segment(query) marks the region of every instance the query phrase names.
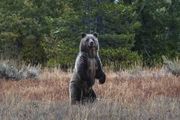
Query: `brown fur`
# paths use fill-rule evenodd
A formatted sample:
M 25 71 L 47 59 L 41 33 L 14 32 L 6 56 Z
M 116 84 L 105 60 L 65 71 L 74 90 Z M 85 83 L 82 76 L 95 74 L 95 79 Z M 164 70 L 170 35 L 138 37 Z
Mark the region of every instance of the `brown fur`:
M 74 104 L 85 101 L 89 101 L 93 102 L 96 98 L 96 95 L 92 87 L 93 86 L 95 82 L 95 78 L 99 79 L 99 83 L 102 84 L 105 82 L 105 75 L 103 71 L 102 70 L 101 62 L 99 57 L 98 55 L 99 45 L 97 37 L 97 34 L 96 36 L 92 34 L 85 34 L 87 35 L 83 35 L 81 40 L 79 48 L 80 48 L 80 51 L 76 59 L 75 66 L 72 79 L 71 79 L 69 88 L 71 104 Z

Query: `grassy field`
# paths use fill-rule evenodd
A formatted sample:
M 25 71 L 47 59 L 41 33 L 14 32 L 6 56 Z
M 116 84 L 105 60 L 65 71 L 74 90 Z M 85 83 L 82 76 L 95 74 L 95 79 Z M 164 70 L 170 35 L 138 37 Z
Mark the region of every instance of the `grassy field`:
M 59 69 L 47 70 L 49 69 L 44 69 L 36 80 L 21 80 L 17 81 L 7 80 L 0 80 L 0 120 L 180 120 L 180 77 L 174 76 L 163 71 L 159 69 L 153 69 L 124 71 L 114 72 L 110 71 L 106 71 L 107 79 L 106 83 L 100 86 L 97 81 L 94 87 L 96 94 L 97 92 L 98 99 L 95 103 L 86 105 L 82 105 L 70 106 L 68 99 L 68 84 L 71 76 L 71 72 L 63 72 Z

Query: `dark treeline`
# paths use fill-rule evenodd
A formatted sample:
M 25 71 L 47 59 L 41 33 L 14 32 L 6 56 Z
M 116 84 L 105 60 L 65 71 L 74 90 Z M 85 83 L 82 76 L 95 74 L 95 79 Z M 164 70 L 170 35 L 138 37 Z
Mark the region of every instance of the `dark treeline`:
M 95 32 L 99 33 L 100 51 L 100 55 L 104 65 L 112 65 L 118 67 L 125 67 L 137 63 L 142 63 L 145 65 L 151 66 L 161 62 L 161 56 L 164 55 L 171 58 L 180 57 L 180 0 L 102 0 L 0 0 L 0 53 L 2 58 L 11 59 L 16 59 L 24 61 L 27 63 L 36 64 L 40 63 L 46 66 L 54 66 L 59 65 L 63 67 L 73 66 L 72 65 L 78 52 L 78 46 L 80 41 L 80 37 L 82 32 L 92 33 Z

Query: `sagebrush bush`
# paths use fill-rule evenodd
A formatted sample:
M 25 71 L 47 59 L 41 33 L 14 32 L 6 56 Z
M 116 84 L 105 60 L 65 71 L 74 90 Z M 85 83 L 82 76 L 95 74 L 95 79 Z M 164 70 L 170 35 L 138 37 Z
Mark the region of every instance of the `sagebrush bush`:
M 19 79 L 20 75 L 18 69 L 17 70 L 14 66 L 5 64 L 6 63 L 1 63 L 0 66 L 0 78 L 11 79 Z
M 23 68 L 23 66 L 19 69 L 14 65 L 13 65 L 6 63 L 0 63 L 0 79 L 9 79 L 14 80 L 29 79 L 36 79 L 39 74 L 40 70 L 40 67 L 38 66 L 24 66 Z
M 162 56 L 163 62 L 164 67 L 166 71 L 172 73 L 174 75 L 175 75 L 179 76 L 180 74 L 180 63 L 177 61 L 172 61 L 168 60 L 165 56 Z

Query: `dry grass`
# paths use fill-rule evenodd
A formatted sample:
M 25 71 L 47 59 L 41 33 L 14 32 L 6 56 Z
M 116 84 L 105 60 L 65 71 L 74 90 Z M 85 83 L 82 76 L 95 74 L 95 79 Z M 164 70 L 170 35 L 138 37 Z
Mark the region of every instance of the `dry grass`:
M 40 75 L 38 80 L 32 80 L 10 81 L 0 80 L 0 120 L 21 119 L 42 119 L 53 120 L 57 119 L 72 120 L 90 120 L 94 119 L 101 120 L 101 119 L 106 120 L 112 119 L 113 120 L 154 120 L 179 120 L 180 116 L 180 78 L 164 72 L 164 71 L 158 69 L 148 70 L 128 71 L 114 72 L 110 71 L 106 72 L 107 76 L 107 82 L 103 85 L 98 85 L 98 81 L 95 85 L 94 88 L 100 100 L 93 104 L 81 106 L 69 106 L 68 101 L 68 84 L 72 73 L 66 73 L 61 71 L 57 69 L 51 70 L 45 69 Z

